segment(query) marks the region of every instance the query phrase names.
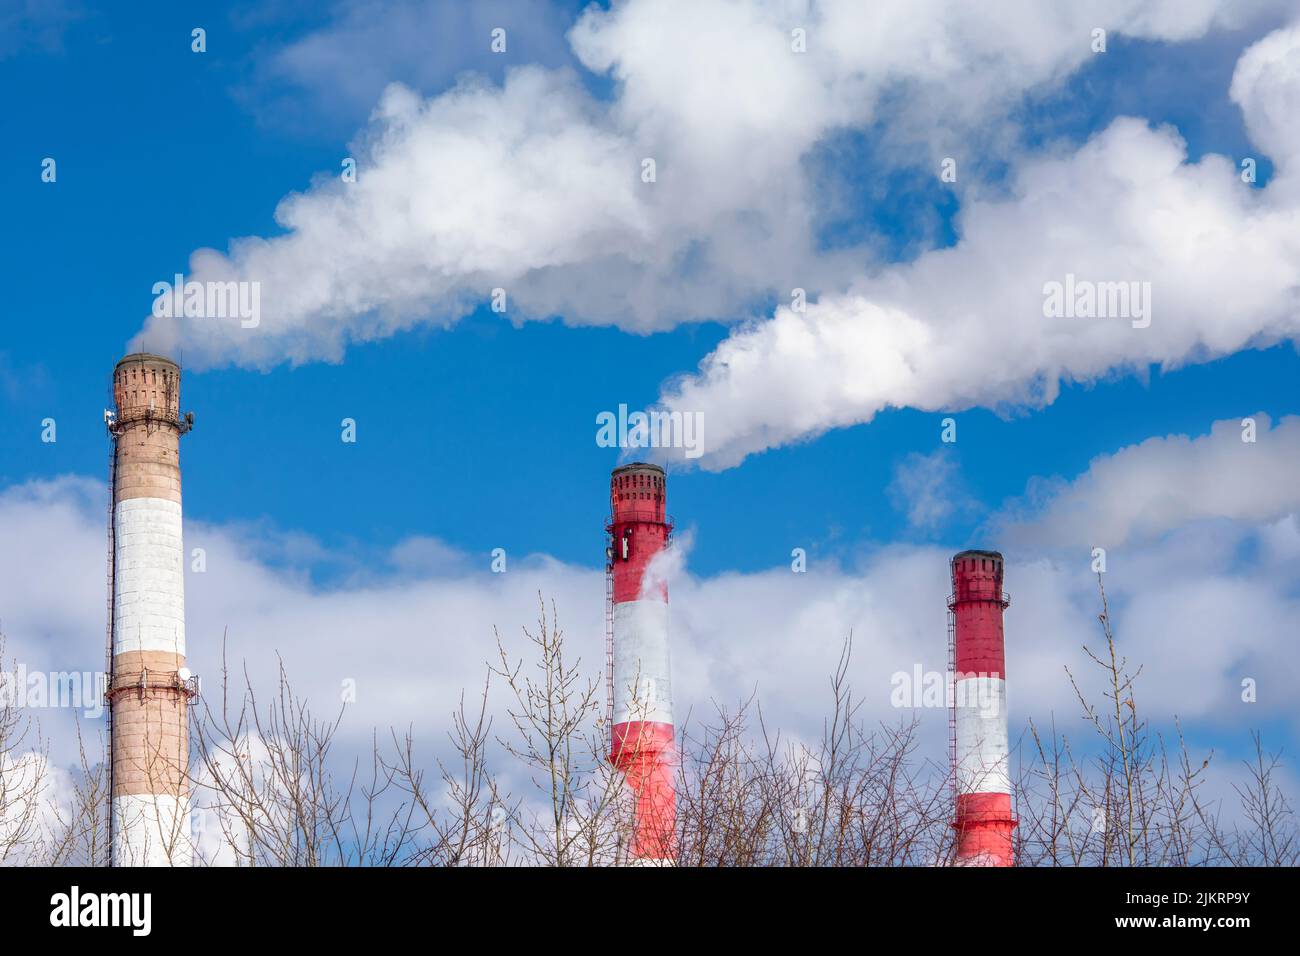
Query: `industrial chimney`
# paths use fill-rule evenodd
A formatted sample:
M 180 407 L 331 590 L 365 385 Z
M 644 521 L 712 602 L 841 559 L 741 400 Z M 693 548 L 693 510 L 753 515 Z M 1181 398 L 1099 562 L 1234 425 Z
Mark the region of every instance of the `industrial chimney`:
M 957 834 L 956 866 L 1011 866 L 1014 862 L 1012 831 L 1016 824 L 1011 807 L 1005 681 L 1003 612 L 1010 602 L 1003 590 L 1003 557 L 996 551 L 968 550 L 955 555 L 951 563 L 952 592 L 948 604 L 950 615 L 950 661 L 953 671 L 950 729 L 955 800 L 954 828 Z
M 192 862 L 188 798 L 188 709 L 197 684 L 185 667 L 184 580 L 179 439 L 192 426 L 192 416 L 179 416 L 180 367 L 162 356 L 140 353 L 126 356 L 115 367 L 113 385 L 116 413 L 104 416 L 114 444 L 111 462 L 109 672 L 106 694 L 111 733 L 111 858 L 113 866 L 189 866 Z
M 675 817 L 675 740 L 672 714 L 666 582 L 646 572 L 669 543 L 673 525 L 666 512 L 665 473 L 659 466 L 635 462 L 615 469 L 611 477 L 607 559 L 608 606 L 607 665 L 611 729 L 611 763 L 622 772 L 635 801 L 634 827 L 627 857 L 633 865 L 674 865 L 676 854 Z

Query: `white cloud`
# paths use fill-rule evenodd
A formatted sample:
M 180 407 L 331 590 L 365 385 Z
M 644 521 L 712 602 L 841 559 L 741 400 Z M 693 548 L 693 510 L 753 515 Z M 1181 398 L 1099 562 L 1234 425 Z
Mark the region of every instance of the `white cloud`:
M 974 503 L 961 485 L 958 463 L 951 449 L 942 447 L 927 455 L 912 453 L 906 456 L 896 465 L 893 479 L 887 491 L 895 503 L 906 515 L 909 524 L 918 529 L 934 529 L 971 509 Z
M 1230 96 L 1242 108 L 1252 141 L 1264 150 L 1292 180 L 1300 173 L 1294 159 L 1300 151 L 1300 125 L 1295 120 L 1300 114 L 1300 23 L 1289 28 L 1275 31 L 1247 50 L 1239 60 L 1231 83 Z
M 697 4 L 683 0 L 632 0 L 607 11 L 591 7 L 570 32 L 572 47 L 583 64 L 618 81 L 612 102 L 597 102 L 569 74 L 531 67 L 509 72 L 502 88 L 471 80 L 426 101 L 403 86 L 390 86 L 357 145 L 359 179 L 347 185 L 331 174 L 277 208 L 283 236 L 235 240 L 226 254 L 199 249 L 189 265 L 195 281 L 239 279 L 261 282 L 261 324 L 256 330 L 218 319 L 151 319 L 135 345 L 184 353 L 194 367 L 233 362 L 253 366 L 339 358 L 348 342 L 385 336 L 419 323 L 452 323 L 497 287 L 506 288 L 513 318 L 560 316 L 573 323 L 612 323 L 641 332 L 704 317 L 729 318 L 797 285 L 814 292 L 839 290 L 861 266 L 861 254 L 817 252 L 811 233 L 812 204 L 801 160 L 827 132 L 876 119 L 881 99 L 889 93 L 892 115 L 927 141 L 943 141 L 1003 116 L 1031 86 L 1056 82 L 1090 58 L 1090 30 L 1099 22 L 1131 36 L 1178 40 L 1241 22 L 1240 7 L 1203 0 L 1195 5 L 1112 0 L 1099 9 L 1017 2 L 973 8 L 958 2 L 828 3 L 809 10 L 782 2 Z M 638 179 L 645 156 L 658 162 L 658 181 L 649 186 Z M 808 29 L 808 53 L 791 53 L 790 30 Z M 1278 7 L 1263 1 L 1246 12 Z
M 1300 473 L 1300 417 L 1288 416 L 1271 429 L 1268 415 L 1254 414 L 1255 442 L 1244 442 L 1242 418 L 1215 422 L 1209 434 L 1196 438 L 1179 435 L 1153 438 L 1092 460 L 1086 472 L 1068 483 L 1034 484 L 1029 500 L 1013 503 L 997 521 L 1007 540 L 1026 547 L 1069 547 L 1085 552 L 1094 546 L 1115 548 L 1134 540 L 1151 539 L 1194 522 L 1217 519 L 1258 524 L 1276 521 L 1300 511 L 1300 489 L 1295 480 Z
M 90 13 L 78 0 L 49 0 L 39 3 L 29 2 L 6 3 L 0 10 L 0 59 L 34 50 L 44 53 L 63 53 L 65 36 L 72 25 L 87 18 Z
M 208 551 L 207 572 L 187 575 L 187 635 L 192 669 L 202 677 L 206 703 L 217 708 L 222 633 L 228 630 L 230 662 L 246 661 L 255 682 L 268 689 L 281 655 L 296 689 L 321 713 L 335 710 L 344 679 L 356 680 L 357 700 L 345 713 L 343 749 L 364 750 L 372 728 L 412 726 L 425 751 L 443 748 L 450 715 L 463 688 L 473 695 L 494 652 L 494 626 L 513 655 L 523 651 L 519 628 L 536 620 L 538 591 L 556 601 L 571 652 L 599 682 L 604 662 L 604 583 L 600 572 L 539 556 L 512 562 L 509 573 L 403 570 L 389 579 L 319 589 L 292 568 L 267 566 L 226 529 L 188 522 L 187 545 L 201 540 Z M 889 706 L 893 673 L 945 669 L 949 546 L 890 546 L 853 568 L 815 562 L 801 575 L 783 565 L 765 572 L 701 577 L 679 568 L 670 581 L 674 700 L 679 719 L 708 717 L 714 701 L 733 704 L 756 692 L 771 726 L 803 738 L 818 734 L 828 698 L 828 678 L 847 633 L 854 633 L 855 656 L 850 676 L 865 717 L 893 722 L 906 715 Z M 1141 698 L 1158 721 L 1177 715 L 1231 741 L 1270 718 L 1295 718 L 1289 689 L 1300 676 L 1294 652 L 1294 621 L 1300 609 L 1300 527 L 1293 516 L 1272 522 L 1198 524 L 1112 557 L 1107 583 L 1123 653 L 1143 668 Z M 82 670 L 100 667 L 103 644 L 103 510 L 90 482 L 65 481 L 6 489 L 0 496 L 0 523 L 24 531 L 24 547 L 0 554 L 0 601 L 11 653 L 32 670 Z M 1086 552 L 1064 561 L 1008 552 L 1008 665 L 1015 719 L 1078 714 L 1063 669 L 1069 663 L 1097 691 L 1080 645 L 1098 641 L 1096 584 Z M 75 759 L 69 713 L 37 712 L 61 767 Z M 921 712 L 927 755 L 941 761 L 947 716 L 940 708 Z M 1240 681 L 1247 676 L 1260 681 L 1259 704 L 1240 703 Z

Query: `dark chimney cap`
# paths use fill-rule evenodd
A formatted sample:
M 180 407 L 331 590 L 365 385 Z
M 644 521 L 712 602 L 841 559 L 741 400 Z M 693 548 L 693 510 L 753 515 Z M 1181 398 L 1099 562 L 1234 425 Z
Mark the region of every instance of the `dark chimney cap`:
M 155 362 L 170 365 L 178 369 L 180 368 L 179 363 L 172 359 L 155 353 L 140 352 L 129 354 L 125 356 L 116 364 L 115 369 L 129 363 L 146 363 Z
M 614 468 L 611 474 L 612 476 L 631 471 L 645 472 L 646 471 L 655 472 L 661 475 L 664 475 L 664 469 L 660 465 L 644 462 L 633 462 Z

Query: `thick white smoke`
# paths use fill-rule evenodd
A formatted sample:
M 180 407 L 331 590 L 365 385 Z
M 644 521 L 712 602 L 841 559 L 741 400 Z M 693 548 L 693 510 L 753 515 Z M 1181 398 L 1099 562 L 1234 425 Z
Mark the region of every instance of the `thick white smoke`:
M 472 79 L 427 100 L 400 86 L 390 87 L 352 152 L 359 164 L 355 183 L 330 174 L 276 209 L 283 236 L 234 240 L 227 252 L 196 250 L 186 271 L 191 281 L 260 283 L 258 326 L 221 318 L 151 318 L 133 345 L 165 351 L 182 350 L 191 367 L 230 363 L 260 367 L 340 357 L 348 342 L 381 337 L 420 323 L 451 323 L 502 288 L 511 318 L 560 316 L 573 323 L 613 323 L 632 330 L 659 329 L 702 317 L 732 318 L 772 293 L 800 286 L 814 293 L 843 291 L 863 255 L 816 250 L 811 227 L 813 201 L 801 161 L 829 131 L 879 120 L 882 97 L 891 97 L 890 122 L 906 124 L 909 140 L 936 144 L 996 137 L 1007 113 L 1029 88 L 1058 81 L 1092 57 L 1091 33 L 1099 27 L 1136 37 L 1182 41 L 1283 6 L 1279 0 L 1250 3 L 1113 0 L 1091 5 L 1014 0 L 975 6 L 955 0 L 804 4 L 781 1 L 702 4 L 685 0 L 630 0 L 608 10 L 588 9 L 569 34 L 580 63 L 618 81 L 612 101 L 596 101 L 570 73 L 526 67 L 509 72 L 503 87 Z M 641 181 L 646 158 L 655 160 L 655 182 Z
M 702 463 L 711 468 L 731 467 L 749 454 L 869 419 L 887 407 L 956 410 L 971 406 L 1036 405 L 1052 403 L 1064 381 L 1091 381 L 1111 372 L 1175 367 L 1295 338 L 1300 326 L 1300 190 L 1296 188 L 1294 103 L 1300 96 L 1300 26 L 1269 35 L 1243 55 L 1231 89 L 1258 144 L 1274 160 L 1279 174 L 1265 189 L 1248 186 L 1235 160 L 1212 154 L 1190 164 L 1177 131 L 1122 117 L 1073 154 L 1035 157 L 1018 172 L 1010 198 L 968 202 L 960 214 L 960 243 L 858 282 L 849 294 L 824 297 L 802 312 L 780 307 L 772 319 L 737 330 L 702 362 L 698 373 L 670 384 L 660 397 L 664 407 L 705 414 L 711 439 Z M 1046 317 L 1047 285 L 1068 282 L 1123 283 L 1144 296 L 1145 315 L 1087 318 Z

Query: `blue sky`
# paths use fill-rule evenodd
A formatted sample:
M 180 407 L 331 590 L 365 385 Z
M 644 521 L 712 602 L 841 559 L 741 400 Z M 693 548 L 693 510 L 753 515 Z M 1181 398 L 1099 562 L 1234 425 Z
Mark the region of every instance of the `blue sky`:
M 190 250 L 241 235 L 276 233 L 271 214 L 279 198 L 335 166 L 347 148 L 328 116 L 283 127 L 264 117 L 249 76 L 260 49 L 313 27 L 287 12 L 272 30 L 243 28 L 204 6 L 146 5 L 72 20 L 54 49 L 30 41 L 0 62 L 8 161 L 2 173 L 7 209 L 10 316 L 3 349 L 8 413 L 0 424 L 0 474 L 9 483 L 67 473 L 102 474 L 107 455 L 98 413 L 105 402 L 108 372 L 151 305 L 150 286 L 184 267 Z M 515 328 L 485 309 L 452 330 L 423 330 L 351 349 L 345 363 L 274 371 L 218 370 L 186 378 L 186 406 L 196 410 L 199 426 L 186 448 L 186 513 L 212 521 L 265 518 L 337 543 L 389 544 L 412 532 L 436 536 L 465 551 L 544 551 L 573 562 L 598 563 L 603 484 L 614 453 L 594 445 L 594 413 L 624 402 L 646 408 L 665 378 L 691 370 L 726 333 L 713 321 L 647 337 L 603 329 L 567 329 L 558 321 Z M 753 570 L 781 561 L 796 544 L 835 557 L 910 533 L 884 493 L 899 458 L 935 448 L 941 415 L 899 410 L 857 427 L 763 455 L 722 474 L 687 472 L 673 478 L 673 510 L 701 526 L 694 558 L 698 571 Z M 1033 414 L 965 412 L 956 453 L 972 494 L 986 510 L 1021 492 L 1030 476 L 1078 474 L 1092 457 L 1154 434 L 1204 433 L 1212 420 L 1263 410 L 1277 416 L 1300 411 L 1294 350 L 1284 345 L 1136 381 L 1131 375 L 1068 389 L 1060 401 Z M 1117 43 L 1103 71 L 1098 62 L 1026 107 L 1026 136 L 1086 138 L 1114 115 L 1105 105 L 1079 107 L 1090 89 L 1128 90 L 1121 107 L 1139 107 L 1152 123 L 1173 123 L 1197 152 L 1245 153 L 1245 131 L 1223 92 L 1243 37 L 1231 35 L 1184 45 Z M 812 163 L 850 199 L 841 214 L 825 224 L 825 242 L 880 241 L 889 256 L 906 256 L 914 243 L 949 244 L 959 201 L 929 171 L 876 172 L 867 133 L 826 145 Z M 976 544 L 980 514 L 976 511 L 945 531 L 946 541 Z M 348 496 L 380 472 L 392 492 L 361 506 Z M 196 16 L 209 26 L 209 53 L 192 54 L 186 37 Z M 359 421 L 361 441 L 340 449 L 337 423 L 348 415 Z M 60 423 L 57 446 L 33 444 L 46 415 Z M 42 184 L 39 163 L 48 154 L 59 161 L 57 185 Z
M 1118 116 L 1139 116 L 1147 127 L 1126 133 L 1150 155 L 1169 125 L 1186 144 L 1190 172 L 1228 182 L 1242 156 L 1258 157 L 1257 191 L 1285 208 L 1275 147 L 1287 135 L 1259 119 L 1267 143 L 1256 143 L 1230 88 L 1244 51 L 1286 23 L 1282 5 L 1263 3 L 1249 16 L 1186 26 L 1115 25 L 1105 55 L 1086 53 L 1087 36 L 1042 44 L 1066 52 L 1017 78 L 1015 67 L 971 74 L 970 89 L 903 70 L 879 79 L 870 116 L 837 104 L 810 133 L 791 110 L 793 147 L 746 152 L 768 132 L 757 119 L 717 145 L 753 160 L 754 194 L 701 224 L 655 211 L 664 244 L 685 239 L 650 283 L 662 296 L 649 323 L 552 306 L 604 270 L 573 259 L 563 292 L 530 285 L 531 305 L 506 319 L 488 310 L 484 276 L 458 277 L 449 301 L 472 286 L 475 301 L 453 315 L 438 296 L 391 301 L 401 328 L 322 360 L 267 352 L 206 354 L 202 338 L 187 340 L 183 404 L 198 420 L 182 451 L 188 537 L 226 541 L 303 601 L 347 594 L 355 579 L 398 581 L 407 572 L 392 550 L 411 538 L 440 541 L 467 574 L 486 574 L 492 548 L 552 559 L 574 576 L 601 568 L 608 473 L 621 459 L 594 441 L 599 411 L 671 402 L 681 378 L 707 384 L 701 407 L 755 408 L 756 424 L 722 423 L 735 456 L 671 469 L 670 508 L 690 537 L 688 597 L 784 572 L 792 547 L 803 547 L 835 588 L 870 578 L 892 554 L 929 555 L 938 592 L 907 591 L 942 618 L 943 554 L 968 546 L 1004 548 L 1012 565 L 1007 587 L 1016 596 L 1015 561 L 1068 568 L 1070 605 L 1031 598 L 1029 607 L 1088 610 L 1087 540 L 1008 535 L 1006 518 L 1029 490 L 1068 488 L 1095 461 L 1152 438 L 1209 436 L 1214 422 L 1300 414 L 1294 304 L 1199 301 L 1204 314 L 1162 313 L 1160 323 L 1195 333 L 1166 347 L 1097 345 L 1097 362 L 1071 375 L 1071 346 L 1030 372 L 1066 369 L 1060 396 L 1047 403 L 1016 399 L 1031 374 L 1000 362 L 1040 348 L 985 301 L 988 353 L 972 350 L 967 373 L 923 376 L 925 382 L 855 404 L 850 382 L 825 398 L 826 417 L 785 421 L 742 382 L 696 376 L 700 363 L 735 341 L 763 350 L 762 329 L 786 298 L 783 239 L 794 215 L 808 228 L 792 252 L 820 309 L 857 289 L 926 315 L 926 264 L 1006 209 L 1052 210 L 1031 185 L 1105 138 Z M 71 2 L 19 17 L 0 51 L 0 193 L 3 197 L 6 316 L 0 347 L 0 490 L 64 478 L 104 480 L 109 450 L 101 422 L 111 370 L 150 312 L 152 284 L 190 270 L 190 253 L 246 236 L 286 236 L 275 207 L 289 193 L 326 197 L 343 157 L 366 151 L 368 117 L 388 80 L 436 102 L 465 71 L 480 71 L 493 92 L 513 69 L 530 64 L 575 76 L 597 129 L 615 136 L 670 136 L 677 114 L 659 124 L 657 58 L 615 53 L 616 70 L 591 69 L 619 35 L 611 30 L 573 52 L 565 32 L 579 20 L 580 4 L 490 4 L 481 21 L 452 4 L 383 3 L 374 17 L 349 4 L 135 4 L 100 10 Z M 1197 501 L 1143 536 L 1117 534 L 1110 563 L 1134 588 L 1171 579 L 1179 545 L 1209 528 L 1238 550 L 1203 559 L 1196 574 L 1233 580 L 1297 510 L 1285 500 L 1242 514 Z M 1258 668 L 1275 664 L 1300 580 L 1284 547 L 1268 574 L 1276 609 L 1241 652 Z M 729 659 L 746 635 L 729 633 L 682 654 L 701 689 L 711 673 L 731 691 L 754 678 Z M 907 474 L 930 475 L 943 502 L 938 522 L 908 517 L 920 494 Z M 59 628 L 27 610 L 9 613 L 11 637 L 32 641 Z M 484 27 L 496 15 L 513 31 L 507 55 L 489 55 Z M 852 104 L 861 93 L 837 66 L 825 81 L 829 98 Z M 1249 311 L 1259 335 L 1218 337 L 1218 320 Z M 190 606 L 242 620 L 191 579 Z M 1208 706 L 1198 711 L 1207 742 L 1218 722 L 1239 729 L 1242 720 Z M 599 292 L 629 302 L 645 289 L 601 276 Z M 708 169 L 716 155 L 675 155 L 663 170 Z M 960 154 L 959 184 L 940 182 L 935 159 Z M 1271 705 L 1254 724 L 1279 725 L 1294 740 L 1285 706 Z M 968 310 L 945 301 L 935 329 L 956 329 Z M 728 290 L 691 312 L 689 284 Z M 504 607 L 550 580 L 538 564 Z M 822 614 L 830 593 L 808 598 L 809 621 L 844 622 Z M 1214 700 L 1231 699 L 1237 665 L 1226 664 Z M 385 18 L 412 17 L 428 31 L 386 31 Z M 1055 671 L 1078 643 L 1073 630 L 1052 650 Z M 960 441 L 940 444 L 941 419 L 956 417 Z M 207 53 L 190 52 L 191 27 L 207 28 Z M 357 420 L 357 444 L 339 442 L 342 418 Z M 752 270 L 747 242 L 714 242 L 724 225 L 754 246 Z M 41 182 L 42 158 L 57 159 L 57 183 Z M 40 442 L 42 419 L 57 420 L 58 442 Z M 1051 276 L 1025 264 L 1027 287 Z M 800 194 L 785 208 L 780 190 L 797 182 Z M 285 536 L 303 536 L 313 547 L 285 549 Z M 1112 242 L 1101 232 L 1084 240 L 1099 250 Z M 740 189 L 722 176 L 704 191 Z M 1010 247 L 1003 265 L 1014 275 L 1019 251 Z M 66 506 L 85 518 L 92 506 L 79 499 Z M 472 620 L 475 630 L 519 621 Z M 355 332 L 364 317 L 334 317 Z M 682 264 L 698 254 L 704 277 Z M 773 368 L 799 370 L 778 353 Z M 770 265 L 772 283 L 750 281 Z

